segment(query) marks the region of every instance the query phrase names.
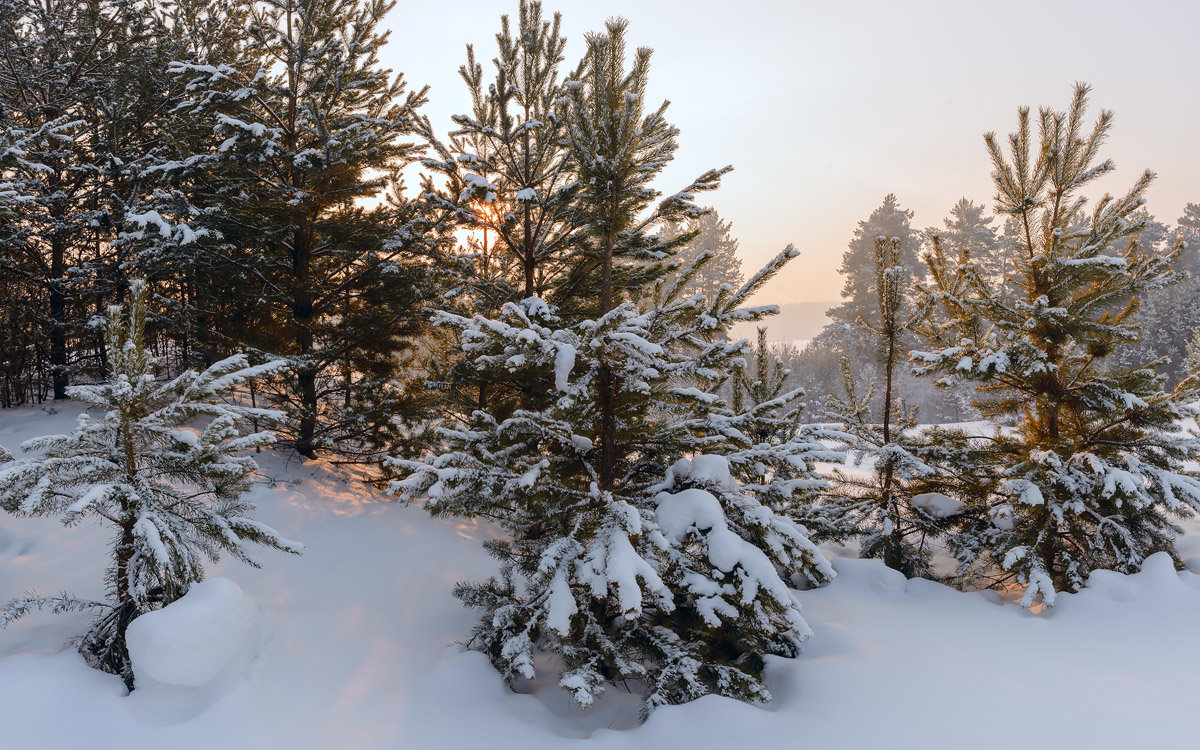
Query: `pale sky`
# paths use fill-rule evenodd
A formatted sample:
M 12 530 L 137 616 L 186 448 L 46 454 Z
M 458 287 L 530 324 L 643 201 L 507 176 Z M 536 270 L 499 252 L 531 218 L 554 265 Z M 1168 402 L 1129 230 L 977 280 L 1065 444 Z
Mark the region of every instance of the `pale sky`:
M 787 2 L 776 0 L 617 0 L 547 2 L 546 16 L 560 10 L 568 43 L 564 69 L 571 69 L 583 51 L 583 33 L 600 29 L 608 16 L 630 19 L 629 44 L 654 48 L 650 93 L 652 105 L 669 98 L 668 119 L 682 130 L 676 159 L 658 184 L 669 193 L 710 167 L 735 166 L 719 191 L 703 197 L 734 225 L 746 271 L 750 273 L 790 242 L 803 252 L 756 300 L 777 303 L 837 299 L 842 284 L 835 269 L 855 228 L 892 191 L 915 214 L 915 227 L 937 226 L 960 196 L 992 206 L 990 167 L 981 136 L 990 129 L 1004 135 L 1014 129 L 1018 105 L 1067 107 L 1075 80 L 1093 84 L 1091 113 L 1113 109 L 1116 121 L 1102 155 L 1115 160 L 1118 168 L 1098 189 L 1122 193 L 1147 166 L 1159 174 L 1147 206 L 1160 221 L 1174 223 L 1188 202 L 1200 202 L 1200 45 L 1200 2 L 1185 0 L 1100 1 L 838 0 Z M 469 111 L 470 97 L 457 72 L 471 41 L 488 77 L 501 13 L 516 19 L 517 1 L 401 2 L 388 19 L 392 34 L 382 59 L 414 86 L 432 86 L 427 113 L 443 134 L 451 129 L 450 114 Z

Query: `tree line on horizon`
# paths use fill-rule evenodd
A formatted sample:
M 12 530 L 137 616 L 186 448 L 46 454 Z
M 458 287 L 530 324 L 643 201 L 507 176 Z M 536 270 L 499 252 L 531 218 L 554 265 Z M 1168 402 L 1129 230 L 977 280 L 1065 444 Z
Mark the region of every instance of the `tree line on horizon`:
M 786 384 L 805 390 L 809 405 L 819 414 L 829 398 L 843 394 L 842 357 L 851 357 L 859 380 L 868 380 L 878 375 L 874 358 L 870 354 L 876 344 L 856 321 L 865 316 L 870 319 L 874 245 L 880 236 L 899 240 L 908 274 L 916 281 L 928 276 L 923 257 L 932 251 L 934 240 L 955 256 L 967 253 L 998 286 L 1013 272 L 1006 250 L 1019 242 L 1018 227 L 1012 218 L 989 214 L 986 207 L 964 197 L 957 201 L 939 227 L 917 228 L 913 223 L 913 212 L 902 207 L 896 195 L 890 194 L 857 226 L 841 261 L 840 272 L 844 279 L 842 302 L 826 311 L 826 322 L 818 334 L 804 343 L 782 342 L 772 348 L 790 372 Z M 1191 276 L 1171 285 L 1146 291 L 1139 299 L 1140 332 L 1136 341 L 1123 342 L 1114 357 L 1125 365 L 1165 358 L 1162 368 L 1171 386 L 1190 374 L 1186 362 L 1189 348 L 1200 344 L 1200 249 L 1200 204 L 1190 202 L 1173 226 L 1157 221 L 1144 206 L 1135 218 L 1144 225 L 1130 238 L 1149 252 L 1168 252 L 1180 241 L 1186 248 L 1176 264 Z M 921 379 L 904 370 L 896 374 L 902 380 L 908 402 L 918 407 L 925 422 L 960 422 L 978 419 L 979 413 L 971 404 L 973 388 L 936 388 L 931 379 Z M 905 353 L 917 345 L 915 339 L 910 338 Z M 915 286 L 909 296 L 917 302 Z

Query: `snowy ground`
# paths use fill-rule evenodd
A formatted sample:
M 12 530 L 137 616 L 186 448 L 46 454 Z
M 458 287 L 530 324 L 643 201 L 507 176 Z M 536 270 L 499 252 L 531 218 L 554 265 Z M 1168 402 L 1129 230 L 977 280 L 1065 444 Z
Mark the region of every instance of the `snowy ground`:
M 431 519 L 421 510 L 391 503 L 335 476 L 321 463 L 299 465 L 278 454 L 262 453 L 264 479 L 255 492 L 260 518 L 309 548 L 302 558 L 266 552 L 262 571 L 232 562 L 209 571 L 239 583 L 257 602 L 259 613 L 249 652 L 219 679 L 201 690 L 150 685 L 126 696 L 120 679 L 91 670 L 65 641 L 86 628 L 84 615 L 33 614 L 0 633 L 0 747 L 9 748 L 471 748 L 560 748 L 584 739 L 601 748 L 798 748 L 1187 747 L 1200 735 L 1200 638 L 1200 577 L 1154 557 L 1138 576 L 1102 575 L 1080 595 L 1064 596 L 1053 610 L 1036 616 L 987 594 L 963 594 L 923 580 L 907 581 L 873 561 L 837 559 L 839 579 L 825 589 L 798 593 L 815 634 L 799 660 L 772 660 L 767 679 L 776 701 L 765 709 L 715 697 L 658 711 L 645 726 L 634 726 L 638 701 L 613 691 L 595 711 L 581 714 L 547 680 L 516 694 L 505 686 L 484 657 L 456 645 L 475 617 L 449 595 L 454 581 L 488 575 L 493 567 L 478 545 L 487 528 Z M 33 588 L 100 598 L 108 538 L 98 526 L 64 528 L 53 520 L 0 518 L 0 601 Z M 12 449 L 29 436 L 67 430 L 78 410 L 68 406 L 52 416 L 36 409 L 0 412 L 0 444 Z M 1200 536 L 1195 526 L 1184 544 L 1192 571 L 1200 572 Z

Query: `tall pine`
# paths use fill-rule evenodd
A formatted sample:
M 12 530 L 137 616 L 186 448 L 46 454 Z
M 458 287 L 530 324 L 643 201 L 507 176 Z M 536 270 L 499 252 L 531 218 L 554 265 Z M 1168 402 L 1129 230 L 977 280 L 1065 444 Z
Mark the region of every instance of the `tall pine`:
M 208 125 L 210 135 L 202 151 L 161 165 L 178 179 L 187 203 L 170 202 L 172 212 L 159 234 L 166 235 L 181 224 L 225 239 L 222 271 L 238 286 L 237 310 L 256 323 L 243 330 L 241 343 L 288 359 L 292 367 L 274 394 L 290 416 L 286 431 L 300 455 L 311 457 L 324 448 L 367 458 L 395 444 L 404 433 L 395 419 L 421 398 L 418 390 L 397 383 L 426 325 L 420 309 L 439 279 L 435 258 L 448 243 L 458 210 L 426 182 L 411 196 L 400 181 L 400 170 L 418 160 L 424 148 L 414 141 L 429 134 L 428 124 L 418 113 L 425 91 L 407 92 L 402 78 L 381 67 L 378 57 L 387 37 L 377 27 L 394 4 L 385 0 L 264 0 L 253 5 L 247 21 L 248 44 L 239 59 L 230 62 L 176 61 L 171 68 L 186 81 L 189 97 L 178 109 Z
M 1004 143 L 989 133 L 985 138 L 994 167 L 997 212 L 1012 219 L 1016 240 L 1005 248 L 1019 294 L 1006 296 L 972 262 L 961 263 L 936 247 L 929 261 L 931 279 L 927 297 L 942 310 L 923 331 L 929 350 L 913 354 L 926 371 L 968 379 L 977 384 L 977 406 L 986 418 L 1016 426 L 981 439 L 953 431 L 942 436 L 944 445 L 972 454 L 974 489 L 962 529 L 950 539 L 963 568 L 996 565 L 1005 577 L 1025 586 L 1023 605 L 1053 604 L 1059 591 L 1077 591 L 1094 569 L 1135 572 L 1148 555 L 1173 548 L 1177 518 L 1200 508 L 1200 480 L 1185 466 L 1198 449 L 1196 439 L 1179 433 L 1179 423 L 1194 414 L 1194 384 L 1164 392 L 1161 360 L 1121 366 L 1113 356 L 1119 346 L 1139 337 L 1138 302 L 1143 294 L 1176 281 L 1177 249 L 1160 252 L 1130 240 L 1145 228 L 1144 195 L 1154 176 L 1147 170 L 1123 197 L 1103 196 L 1089 214 L 1080 190 L 1115 168 L 1110 160 L 1099 161 L 1099 150 L 1111 126 L 1112 114 L 1103 110 L 1090 130 L 1084 120 L 1089 88 L 1080 83 L 1066 112 L 1043 107 L 1033 119 L 1026 107 L 1019 110 L 1018 129 Z
M 711 299 L 684 290 L 710 256 L 702 255 L 669 284 L 664 279 L 682 242 L 650 233 L 653 226 L 701 214 L 693 194 L 715 188 L 722 171 L 709 172 L 680 192 L 663 200 L 650 183 L 675 153 L 677 130 L 665 120 L 665 107 L 644 110 L 650 51 L 639 49 L 626 69 L 625 21 L 612 21 L 604 33 L 591 35 L 581 78 L 570 82 L 569 145 L 579 189 L 571 209 L 586 218 L 587 229 L 572 245 L 573 260 L 546 287 L 559 305 L 534 297 L 504 305 L 496 318 L 442 313 L 440 321 L 461 331 L 463 351 L 478 370 L 506 378 L 523 371 L 539 390 L 511 413 L 477 409 L 468 425 L 443 429 L 444 450 L 422 461 L 392 460 L 393 467 L 406 474 L 392 489 L 410 502 L 426 498 L 433 513 L 492 519 L 506 534 L 486 546 L 501 564 L 498 578 L 458 586 L 456 595 L 483 613 L 472 638 L 509 681 L 535 676 L 538 652 L 549 649 L 562 659 L 559 682 L 581 706 L 591 705 L 608 683 L 636 680 L 645 695 L 644 711 L 714 693 L 752 700 L 770 698 L 761 680 L 765 654 L 794 656 L 809 631 L 780 570 L 815 584 L 832 578 L 832 569 L 800 527 L 769 509 L 766 496 L 813 491 L 812 464 L 828 451 L 808 437 L 758 443 L 753 436 L 767 432 L 785 398 L 738 412 L 720 394 L 721 386 L 749 352 L 745 343 L 724 337 L 734 322 L 759 318 L 770 310 L 741 307 L 792 255 L 790 248 L 739 289 L 726 288 Z M 798 475 L 771 483 L 784 464 Z
M 166 61 L 159 38 L 164 26 L 153 4 L 142 0 L 102 0 L 90 3 L 7 0 L 0 4 L 0 168 L 0 282 L 6 293 L 0 296 L 0 316 L 8 322 L 0 364 L 5 372 L 3 403 L 63 398 L 74 374 L 103 372 L 105 341 L 91 321 L 103 317 L 104 305 L 123 292 L 126 260 L 112 243 L 121 228 L 126 207 L 140 198 L 143 190 L 138 174 L 153 157 L 161 134 L 158 117 L 170 100 L 164 72 Z
M 503 304 L 536 296 L 547 297 L 546 283 L 560 275 L 579 224 L 571 202 L 577 187 L 565 140 L 566 93 L 562 63 L 566 41 L 560 31 L 560 15 L 544 20 L 540 1 L 521 0 L 514 30 L 507 15 L 501 17 L 501 31 L 496 36 L 496 55 L 491 62 L 492 76 L 486 77 L 472 45 L 467 46 L 467 62 L 458 70 L 472 98 L 471 114 L 455 115 L 450 147 L 460 206 L 474 264 L 454 296 L 462 312 L 495 315 Z M 512 404 L 530 398 L 531 386 L 520 377 L 497 378 L 495 373 L 480 373 L 460 361 L 450 374 L 452 382 L 469 387 L 460 400 L 480 406 Z

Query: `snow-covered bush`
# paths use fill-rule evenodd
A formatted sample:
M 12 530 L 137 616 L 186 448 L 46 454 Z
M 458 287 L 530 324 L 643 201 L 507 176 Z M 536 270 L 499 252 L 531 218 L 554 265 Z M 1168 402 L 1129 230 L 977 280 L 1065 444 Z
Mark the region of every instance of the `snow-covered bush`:
M 70 396 L 104 412 L 101 418 L 82 413 L 72 433 L 37 438 L 21 445 L 28 456 L 0 464 L 0 507 L 19 516 L 60 516 L 68 526 L 91 516 L 114 527 L 113 558 L 105 576 L 110 596 L 104 602 L 82 601 L 69 596 L 19 598 L 0 610 L 0 627 L 35 608 L 100 611 L 94 625 L 81 640 L 80 650 L 92 665 L 123 677 L 132 690 L 132 678 L 124 634 L 135 617 L 179 599 L 203 574 L 203 562 L 227 554 L 258 567 L 249 545 L 259 544 L 298 554 L 303 546 L 281 537 L 275 530 L 248 517 L 253 505 L 244 497 L 257 464 L 241 452 L 272 442 L 269 431 L 240 435 L 238 427 L 250 419 L 271 421 L 277 414 L 220 400 L 232 387 L 280 367 L 276 362 L 250 367 L 243 356 L 230 357 L 201 372 L 188 371 L 167 382 L 155 381 L 155 362 L 143 345 L 146 299 L 144 283 L 133 281 L 127 319 L 120 307 L 109 307 L 107 323 L 109 379 L 101 384 L 71 387 Z

